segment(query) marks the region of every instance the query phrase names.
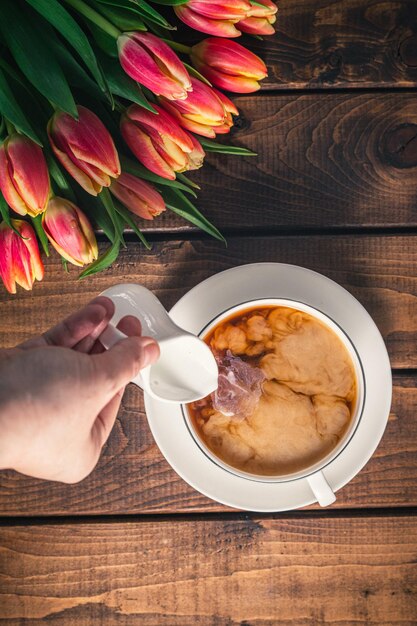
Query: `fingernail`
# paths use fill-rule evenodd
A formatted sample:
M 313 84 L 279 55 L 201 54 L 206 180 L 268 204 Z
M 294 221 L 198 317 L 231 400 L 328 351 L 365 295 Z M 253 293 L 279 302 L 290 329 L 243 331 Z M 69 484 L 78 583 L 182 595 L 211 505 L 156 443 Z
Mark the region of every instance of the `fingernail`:
M 143 338 L 143 342 L 142 346 L 143 352 L 143 368 L 156 362 L 159 357 L 160 353 L 159 347 L 157 343 L 153 339 L 149 338 Z

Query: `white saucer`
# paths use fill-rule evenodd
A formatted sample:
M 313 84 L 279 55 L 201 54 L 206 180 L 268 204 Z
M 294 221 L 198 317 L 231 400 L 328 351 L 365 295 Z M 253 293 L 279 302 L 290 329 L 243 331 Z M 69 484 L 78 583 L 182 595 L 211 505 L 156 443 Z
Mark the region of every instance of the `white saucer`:
M 328 483 L 335 492 L 351 480 L 370 459 L 382 436 L 388 419 L 391 402 L 392 384 L 390 363 L 384 343 L 375 323 L 360 303 L 348 292 L 336 283 L 313 271 L 293 265 L 273 263 L 261 263 L 241 266 L 214 275 L 189 291 L 170 311 L 170 315 L 178 325 L 198 335 L 208 323 L 223 311 L 243 302 L 261 298 L 286 298 L 299 301 L 320 310 L 341 326 L 355 346 L 364 371 L 366 394 L 363 414 L 352 439 L 339 455 L 322 470 Z M 274 512 L 294 509 L 313 504 L 316 500 L 306 479 L 275 483 L 260 482 L 243 478 L 224 470 L 203 454 L 187 428 L 180 406 L 154 400 L 145 394 L 145 407 L 151 431 L 159 448 L 172 467 L 184 480 L 201 493 L 223 504 L 239 509 L 263 512 Z

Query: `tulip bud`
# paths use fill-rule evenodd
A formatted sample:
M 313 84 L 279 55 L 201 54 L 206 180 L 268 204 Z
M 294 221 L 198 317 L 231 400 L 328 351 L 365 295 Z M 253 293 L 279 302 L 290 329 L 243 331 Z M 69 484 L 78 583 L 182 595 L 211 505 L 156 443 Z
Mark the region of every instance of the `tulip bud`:
M 270 0 L 257 0 L 256 4 L 252 3 L 252 7 L 247 17 L 237 23 L 236 27 L 243 32 L 255 35 L 269 35 L 274 34 L 275 30 L 273 26 L 276 20 L 276 14 L 278 9 L 275 3 Z M 259 6 L 261 4 L 264 6 Z
M 18 234 L 4 222 L 0 223 L 0 275 L 7 290 L 12 294 L 16 293 L 16 283 L 27 290 L 31 290 L 35 280 L 42 280 L 44 273 L 44 267 L 42 262 L 36 237 L 33 228 L 26 222 L 22 220 L 11 220 L 12 225 L 20 234 Z
M 112 183 L 110 190 L 115 197 L 133 213 L 144 219 L 151 220 L 165 211 L 165 203 L 160 193 L 150 184 L 142 180 L 131 174 L 122 172 L 119 178 Z
M 176 172 L 181 172 L 201 166 L 204 156 L 204 152 L 201 147 L 191 135 L 181 128 L 175 119 L 158 105 L 154 105 L 158 115 L 152 113 L 133 103 L 121 118 L 121 133 L 129 147 L 141 163 L 151 171 L 162 177 L 173 180 Z
M 257 56 L 236 42 L 225 39 L 215 38 L 208 38 L 195 45 L 192 49 L 191 57 L 194 67 L 214 85 L 222 89 L 238 93 L 248 93 L 256 91 L 260 88 L 258 81 L 267 76 L 267 70 L 263 61 Z
M 50 185 L 46 161 L 41 148 L 30 139 L 16 133 L 8 137 L 0 147 L 0 188 L 6 201 L 15 212 L 21 215 L 29 214 L 34 217 L 44 211 L 47 203 L 50 191 Z
M 93 195 L 98 195 L 104 187 L 110 186 L 112 178 L 117 178 L 120 173 L 120 167 L 119 158 L 112 137 L 98 117 L 90 110 L 82 106 L 77 106 L 80 119 L 76 120 L 66 113 L 56 112 L 48 123 L 48 135 L 54 153 L 63 166 L 87 192 Z
M 96 238 L 92 227 L 89 221 L 83 212 L 69 200 L 58 197 L 53 197 L 49 202 L 46 210 L 42 217 L 42 224 L 46 234 L 51 244 L 61 256 L 71 263 L 77 266 L 83 266 L 92 262 L 97 259 L 98 253 Z
M 220 126 L 215 129 L 216 134 L 223 134 L 228 133 L 233 125 L 233 120 L 232 115 L 238 115 L 239 111 L 235 105 L 224 93 L 220 91 L 213 87 L 212 90 L 217 96 L 221 101 L 224 107 L 226 113 L 224 125 Z
M 172 102 L 160 97 L 161 104 L 177 121 L 182 127 L 190 131 L 203 136 L 214 138 L 217 132 L 217 128 L 223 129 L 226 124 L 232 119 L 221 100 L 213 89 L 196 78 L 191 78 L 193 90 L 189 95 L 186 100 Z M 220 132 L 228 132 L 221 129 Z M 233 122 L 230 123 L 229 129 Z
M 234 25 L 249 14 L 251 7 L 249 0 L 190 0 L 185 4 L 175 6 L 174 10 L 177 16 L 185 23 L 192 28 L 202 32 L 221 37 L 237 37 L 242 34 Z
M 119 60 L 124 70 L 129 76 L 149 89 L 156 95 L 162 95 L 171 100 L 184 99 L 192 88 L 189 74 L 175 52 L 163 41 L 149 32 L 131 32 L 122 34 L 118 39 Z

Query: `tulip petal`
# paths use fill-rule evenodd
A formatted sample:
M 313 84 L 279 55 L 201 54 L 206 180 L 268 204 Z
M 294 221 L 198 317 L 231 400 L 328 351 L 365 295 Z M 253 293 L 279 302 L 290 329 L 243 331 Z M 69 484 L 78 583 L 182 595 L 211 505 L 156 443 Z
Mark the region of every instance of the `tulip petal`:
M 12 239 L 15 234 L 7 225 L 4 221 L 0 225 L 0 275 L 5 286 L 8 292 L 14 294 L 16 293 L 16 285 L 13 268 L 12 245 Z
M 199 31 L 220 37 L 238 37 L 242 34 L 234 25 L 233 21 L 227 20 L 215 20 L 207 18 L 193 11 L 186 5 L 173 6 L 176 15 L 179 19 L 192 28 Z
M 211 19 L 220 20 L 238 20 L 248 15 L 251 10 L 251 4 L 245 0 L 229 0 L 226 2 L 221 2 L 202 0 L 190 0 L 187 4 L 188 8 L 200 15 Z
M 262 59 L 237 42 L 215 38 L 207 38 L 192 48 L 192 60 L 205 65 L 226 74 L 243 76 L 259 80 L 264 79 L 267 75 L 267 69 Z
M 226 111 L 226 112 L 230 113 L 234 115 L 239 115 L 239 112 L 235 104 L 222 92 L 213 87 L 212 89 L 217 96 L 221 101 Z
M 165 203 L 161 195 L 148 183 L 128 173 L 122 173 L 120 177 L 112 183 L 110 190 L 131 212 L 145 219 L 150 220 L 162 213 L 165 209 Z
M 208 138 L 215 138 L 216 134 L 211 126 L 199 123 L 189 119 L 181 114 L 176 108 L 172 106 L 166 100 L 163 104 L 164 108 L 174 117 L 181 126 L 187 130 Z
M 35 233 L 32 227 L 27 222 L 18 220 L 12 220 L 13 225 L 21 234 L 24 239 L 21 240 L 28 251 L 31 262 L 31 270 L 33 278 L 39 281 L 41 281 L 44 275 L 44 267 L 40 255 L 39 247 Z
M 212 84 L 225 90 L 237 93 L 249 93 L 254 92 L 260 89 L 259 83 L 254 79 L 241 76 L 233 76 L 216 70 L 204 65 L 200 65 L 198 61 L 193 61 L 196 67 Z
M 186 91 L 192 90 L 191 78 L 184 65 L 175 52 L 171 49 L 169 45 L 151 33 L 147 32 L 130 33 L 134 40 L 140 43 L 153 54 L 158 65 L 162 64 L 164 72 L 168 71 L 171 76 L 182 85 Z
M 277 5 L 271 0 L 257 0 L 257 4 L 252 4 L 251 8 L 249 12 L 248 16 L 252 17 L 273 17 L 277 13 L 278 9 Z M 260 6 L 261 3 L 264 6 Z
M 19 196 L 25 202 L 28 214 L 35 216 L 42 212 L 45 208 L 50 192 L 50 188 L 48 171 L 44 155 L 40 147 L 31 140 L 18 134 L 14 134 L 7 139 L 6 146 L 7 158 L 9 165 L 9 172 L 15 189 Z
M 28 207 L 17 192 L 13 184 L 9 169 L 9 164 L 4 143 L 0 148 L 0 188 L 7 203 L 14 211 L 20 215 L 26 215 L 28 211 Z
M 142 164 L 156 174 L 171 180 L 175 180 L 175 172 L 157 152 L 149 136 L 136 125 L 127 119 L 122 118 L 121 127 L 121 133 L 129 148 Z
M 153 130 L 163 137 L 168 137 L 180 147 L 185 152 L 190 152 L 193 146 L 189 136 L 163 108 L 158 105 L 152 105 L 158 113 L 158 116 L 134 104 L 129 107 L 126 113 L 129 118 L 134 121 L 139 123 L 144 126 L 146 130 Z
M 188 159 L 188 163 L 187 170 L 195 170 L 200 168 L 203 164 L 205 153 L 200 143 L 194 137 L 190 135 L 192 139 L 193 143 L 193 151 L 187 155 Z
M 45 232 L 52 246 L 57 250 L 60 255 L 71 263 L 80 267 L 92 262 L 97 258 L 98 254 L 97 242 L 92 227 L 90 223 L 82 211 L 71 202 L 63 198 L 55 197 L 49 201 L 46 211 L 43 215 L 42 222 Z
M 275 33 L 275 29 L 272 25 L 275 21 L 275 19 L 271 21 L 266 18 L 249 17 L 245 19 L 238 22 L 237 27 L 240 30 L 248 34 L 259 35 L 271 35 Z
M 92 195 L 96 196 L 102 191 L 102 186 L 98 184 L 88 176 L 79 168 L 75 164 L 71 158 L 57 147 L 53 141 L 51 136 L 48 131 L 51 146 L 55 155 L 62 165 L 80 185 L 83 189 Z

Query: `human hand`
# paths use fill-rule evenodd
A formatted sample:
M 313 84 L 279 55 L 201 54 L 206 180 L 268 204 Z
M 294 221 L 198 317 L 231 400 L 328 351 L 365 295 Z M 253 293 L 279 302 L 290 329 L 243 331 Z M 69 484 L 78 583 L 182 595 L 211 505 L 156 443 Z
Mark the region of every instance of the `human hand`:
M 114 313 L 113 303 L 106 297 L 100 296 L 44 334 L 28 341 L 15 348 L 0 350 L 0 469 L 9 468 L 34 477 L 70 483 L 78 482 L 87 476 L 95 467 L 104 444 L 107 440 L 115 421 L 125 386 L 140 370 L 158 359 L 159 351 L 157 343 L 149 337 L 141 337 L 140 322 L 130 315 L 119 322 L 118 328 L 129 337 L 105 352 L 98 339 Z

